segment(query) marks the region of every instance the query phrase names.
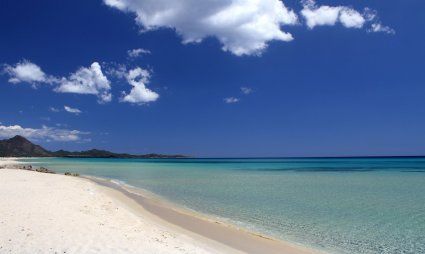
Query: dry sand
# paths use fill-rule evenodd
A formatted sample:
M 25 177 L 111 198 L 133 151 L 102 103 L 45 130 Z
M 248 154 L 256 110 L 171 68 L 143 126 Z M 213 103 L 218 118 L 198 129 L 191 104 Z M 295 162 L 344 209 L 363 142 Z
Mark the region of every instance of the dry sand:
M 197 217 L 166 206 L 162 203 L 133 193 L 123 189 L 111 188 L 85 179 L 55 174 L 46 174 L 23 170 L 7 169 L 0 169 L 0 253 L 271 253 L 304 254 L 317 252 L 298 246 L 258 236 L 251 233 Z
M 188 236 L 167 228 L 153 220 L 136 215 L 127 209 L 121 202 L 108 196 L 95 184 L 79 178 L 21 170 L 0 169 L 0 253 L 220 253 L 228 250 L 198 241 Z

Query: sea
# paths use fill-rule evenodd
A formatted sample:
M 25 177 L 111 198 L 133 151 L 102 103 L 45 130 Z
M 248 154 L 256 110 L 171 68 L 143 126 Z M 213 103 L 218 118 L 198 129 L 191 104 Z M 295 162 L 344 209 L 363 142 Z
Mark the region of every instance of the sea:
M 106 178 L 148 191 L 176 205 L 258 233 L 316 249 L 327 253 L 374 254 L 378 253 L 413 254 L 425 253 L 425 158 L 417 157 L 405 158 L 246 158 L 164 159 L 121 159 L 29 158 L 20 160 L 35 166 L 43 166 L 61 173 L 68 171 L 91 176 Z

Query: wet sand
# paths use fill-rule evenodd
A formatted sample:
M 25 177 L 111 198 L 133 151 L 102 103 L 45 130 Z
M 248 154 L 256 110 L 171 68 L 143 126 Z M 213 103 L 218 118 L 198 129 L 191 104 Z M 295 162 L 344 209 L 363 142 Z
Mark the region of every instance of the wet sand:
M 318 251 L 290 243 L 274 239 L 244 230 L 228 224 L 210 219 L 194 213 L 174 206 L 164 201 L 153 197 L 149 194 L 139 189 L 128 187 L 114 183 L 109 180 L 89 177 L 90 180 L 98 184 L 118 191 L 141 206 L 146 210 L 159 218 L 168 222 L 184 230 L 189 233 L 193 233 L 225 245 L 244 253 L 262 254 L 266 253 L 271 254 L 304 254 L 319 253 Z

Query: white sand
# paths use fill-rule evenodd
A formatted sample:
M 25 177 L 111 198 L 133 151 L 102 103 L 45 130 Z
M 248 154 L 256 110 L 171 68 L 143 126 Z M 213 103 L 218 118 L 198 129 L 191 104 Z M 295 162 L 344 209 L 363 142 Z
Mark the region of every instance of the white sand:
M 142 214 L 133 212 L 131 208 L 107 193 L 102 187 L 87 180 L 69 176 L 40 173 L 22 170 L 0 169 L 0 253 L 221 253 L 230 251 L 222 247 L 181 232 L 158 221 Z

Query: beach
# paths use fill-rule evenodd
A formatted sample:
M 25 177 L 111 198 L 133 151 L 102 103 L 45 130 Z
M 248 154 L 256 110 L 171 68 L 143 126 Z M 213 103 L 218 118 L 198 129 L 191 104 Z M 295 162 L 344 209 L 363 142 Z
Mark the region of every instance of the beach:
M 294 254 L 317 253 L 315 251 L 289 243 L 267 238 L 221 223 L 205 219 L 170 207 L 164 203 L 134 193 L 124 189 L 115 188 L 110 184 L 101 180 L 93 181 L 85 178 L 14 169 L 0 169 L 0 249 L 0 253 L 283 253 Z M 11 161 L 3 161 L 3 165 Z

